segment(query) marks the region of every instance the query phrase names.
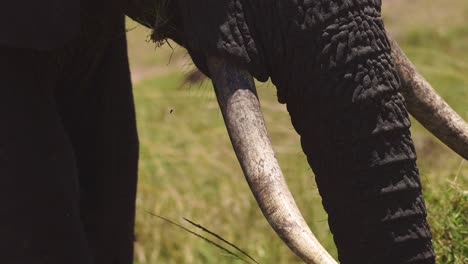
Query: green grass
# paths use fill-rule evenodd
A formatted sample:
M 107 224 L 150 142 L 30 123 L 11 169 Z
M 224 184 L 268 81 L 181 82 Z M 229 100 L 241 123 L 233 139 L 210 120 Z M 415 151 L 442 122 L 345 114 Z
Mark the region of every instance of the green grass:
M 467 192 L 460 183 L 448 181 L 446 184 L 436 186 L 432 185 L 426 187 L 426 201 L 429 207 L 429 219 L 433 233 L 433 240 L 438 258 L 438 263 L 450 263 L 463 264 L 468 263 L 468 232 L 467 228 L 468 224 L 468 197 Z
M 210 229 L 247 251 L 261 263 L 301 263 L 277 237 L 262 216 L 245 181 L 230 144 L 217 103 L 210 84 L 206 82 L 201 86 L 181 87 L 183 74 L 189 71 L 191 63 L 184 50 L 175 46 L 175 51 L 166 46 L 155 50 L 154 45 L 144 41 L 149 32 L 140 26 L 129 32 L 130 59 L 133 71 L 150 71 L 151 75 L 134 86 L 141 146 L 140 175 L 138 190 L 135 263 L 242 263 L 205 242 L 147 213 L 147 211 L 166 217 L 187 226 L 181 219 L 186 217 Z M 454 0 L 449 7 L 444 0 L 416 0 L 403 6 L 407 1 L 395 0 L 384 2 L 384 13 L 388 30 L 394 34 L 402 47 L 424 75 L 463 118 L 468 119 L 468 10 L 468 1 Z M 456 264 L 468 263 L 467 207 L 468 163 L 448 149 L 413 120 L 412 131 L 418 154 L 418 159 L 434 241 L 439 263 Z M 258 89 L 269 132 L 280 163 L 293 193 L 310 226 L 328 250 L 336 254 L 312 173 L 299 146 L 299 140 L 290 123 L 285 107 L 277 103 L 275 88 L 269 84 L 260 84 Z M 131 22 L 127 28 L 133 28 L 135 24 Z

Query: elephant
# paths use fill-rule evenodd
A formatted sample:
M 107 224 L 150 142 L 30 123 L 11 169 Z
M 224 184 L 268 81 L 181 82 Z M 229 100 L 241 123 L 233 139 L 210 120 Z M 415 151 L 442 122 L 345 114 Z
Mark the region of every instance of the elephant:
M 267 221 L 290 249 L 307 263 L 337 263 L 322 247 L 307 226 L 288 189 L 268 138 L 253 80 L 264 81 L 270 79 L 277 89 L 279 103 L 286 104 L 293 126 L 300 136 L 302 148 L 314 173 L 341 263 L 436 263 L 416 162 L 416 154 L 409 130 L 410 122 L 407 109 L 434 134 L 464 158 L 468 159 L 468 125 L 440 98 L 386 33 L 382 18 L 380 0 L 277 0 L 208 0 L 190 1 L 168 0 L 126 0 L 112 1 L 70 0 L 66 1 L 44 0 L 39 4 L 28 1 L 28 7 L 12 2 L 7 4 L 0 21 L 10 25 L 0 37 L 0 79 L 2 83 L 0 102 L 0 122 L 6 125 L 0 130 L 1 220 L 0 256 L 9 263 L 131 263 L 137 175 L 138 141 L 125 38 L 124 14 L 153 30 L 152 38 L 156 43 L 170 38 L 187 49 L 196 67 L 211 78 L 232 144 L 247 181 Z
M 0 20 L 4 26 L 0 35 L 0 180 L 0 237 L 0 258 L 2 263 L 21 264 L 27 263 L 70 264 L 113 263 L 133 263 L 134 222 L 138 152 L 138 143 L 125 35 L 125 18 L 121 8 L 116 1 L 45 0 L 41 1 L 9 1 L 2 4 Z

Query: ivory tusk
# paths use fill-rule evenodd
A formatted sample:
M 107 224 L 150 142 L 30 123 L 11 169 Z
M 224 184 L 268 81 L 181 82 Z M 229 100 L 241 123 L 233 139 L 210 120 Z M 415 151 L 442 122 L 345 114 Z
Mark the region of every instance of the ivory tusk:
M 468 160 L 468 124 L 453 110 L 416 69 L 398 45 L 396 41 L 389 37 L 390 42 L 392 46 L 392 56 L 402 82 L 402 92 L 407 102 L 407 107 L 409 112 L 427 129 L 449 147 L 464 158 Z
M 307 263 L 322 264 L 331 264 L 336 262 L 318 241 L 309 228 L 299 210 L 289 190 L 277 161 L 268 136 L 252 76 L 246 71 L 240 69 L 216 57 L 208 57 L 207 62 L 217 97 L 232 144 L 245 176 L 252 191 L 265 217 L 276 232 L 292 251 Z

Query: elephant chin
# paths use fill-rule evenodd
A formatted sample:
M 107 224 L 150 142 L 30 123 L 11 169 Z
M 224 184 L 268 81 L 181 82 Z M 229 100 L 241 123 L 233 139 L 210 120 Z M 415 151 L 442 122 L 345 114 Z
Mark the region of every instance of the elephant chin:
M 207 63 L 215 89 L 216 94 L 233 147 L 249 185 L 265 217 L 276 232 L 292 251 L 300 257 L 307 263 L 324 264 L 337 263 L 322 246 L 318 241 L 309 228 L 299 210 L 289 190 L 277 161 L 268 136 L 252 76 L 247 72 L 217 57 L 207 57 Z

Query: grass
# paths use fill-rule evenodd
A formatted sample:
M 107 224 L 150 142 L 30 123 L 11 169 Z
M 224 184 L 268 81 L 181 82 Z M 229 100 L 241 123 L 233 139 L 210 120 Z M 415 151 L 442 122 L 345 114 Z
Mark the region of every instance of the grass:
M 461 264 L 468 263 L 468 219 L 467 215 L 468 209 L 468 196 L 466 191 L 460 183 L 447 181 L 447 183 L 436 187 L 433 185 L 426 187 L 426 201 L 429 207 L 429 219 L 433 233 L 433 240 L 438 258 L 438 263 L 452 263 Z
M 202 86 L 181 87 L 183 75 L 191 69 L 191 63 L 184 50 L 173 45 L 174 50 L 167 46 L 155 49 L 154 44 L 143 42 L 149 32 L 140 26 L 128 32 L 132 72 L 143 72 L 134 87 L 141 147 L 140 176 L 138 189 L 135 263 L 243 263 L 209 244 L 146 212 L 163 216 L 193 230 L 182 218 L 186 217 L 217 233 L 248 252 L 261 263 L 301 263 L 275 235 L 262 216 L 245 181 L 232 149 L 210 84 L 206 81 Z M 393 33 L 409 56 L 423 74 L 464 119 L 468 119 L 468 25 L 468 3 L 464 0 L 453 0 L 449 6 L 445 0 L 418 0 L 412 1 L 390 0 L 384 2 L 384 15 L 389 31 Z M 468 263 L 467 206 L 468 164 L 432 136 L 414 120 L 412 130 L 417 150 L 418 159 L 434 241 L 439 263 L 456 264 Z M 319 239 L 332 253 L 336 254 L 313 176 L 301 151 L 298 137 L 291 126 L 285 107 L 277 103 L 275 88 L 268 84 L 259 84 L 258 88 L 267 125 L 277 156 L 300 208 Z M 130 22 L 127 28 L 133 28 L 135 24 Z

